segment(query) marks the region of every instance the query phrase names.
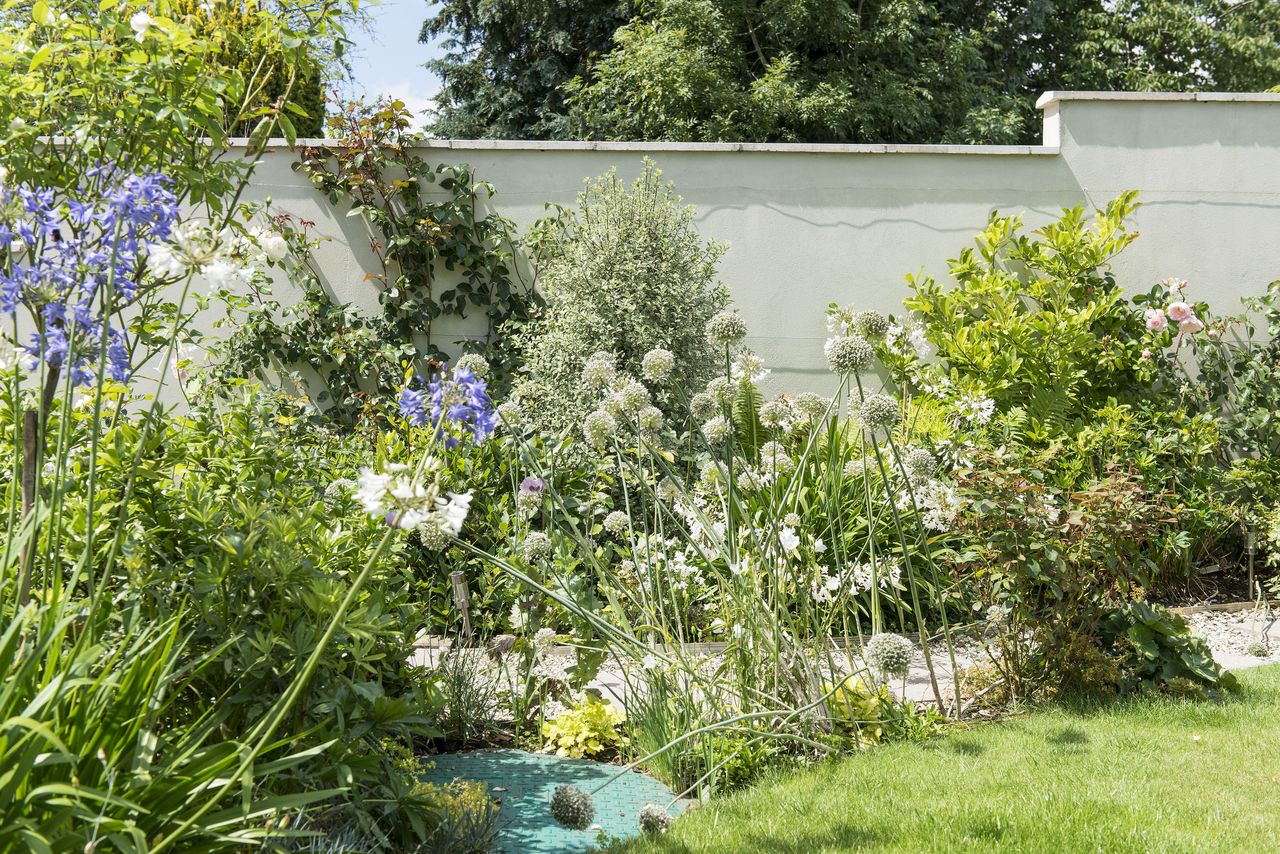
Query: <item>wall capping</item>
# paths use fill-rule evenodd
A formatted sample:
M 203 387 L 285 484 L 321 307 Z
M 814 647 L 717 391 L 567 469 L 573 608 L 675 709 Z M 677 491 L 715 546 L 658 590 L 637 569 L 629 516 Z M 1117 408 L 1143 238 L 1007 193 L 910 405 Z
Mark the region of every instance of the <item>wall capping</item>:
M 1037 100 L 1036 105 L 1038 109 L 1044 110 L 1057 103 L 1067 101 L 1078 101 L 1157 102 L 1235 102 L 1280 103 L 1280 93 L 1226 92 L 1191 92 L 1181 93 L 1159 92 L 1099 91 L 1049 91 L 1042 94 Z
M 480 140 L 424 139 L 419 148 L 471 151 L 596 151 L 613 152 L 752 153 L 915 155 L 959 154 L 985 156 L 1052 156 L 1060 153 L 1056 146 L 1040 145 L 858 144 L 766 143 L 739 143 L 607 142 L 586 141 Z M 293 148 L 320 147 L 336 147 L 341 143 L 337 140 L 314 138 L 298 138 Z M 282 138 L 270 138 L 265 145 L 266 150 L 288 150 L 291 146 Z M 230 148 L 247 148 L 247 138 L 232 138 L 227 141 Z
M 1280 93 L 1216 92 L 1173 93 L 1112 91 L 1047 91 L 1036 100 L 1036 107 L 1044 112 L 1042 144 L 1035 145 L 861 144 L 771 143 L 725 142 L 714 143 L 646 141 L 609 142 L 601 141 L 560 141 L 467 139 L 424 139 L 420 148 L 468 151 L 599 151 L 606 152 L 755 153 L 892 155 L 1053 156 L 1060 154 L 1061 123 L 1058 106 L 1067 101 L 1103 102 L 1280 103 Z M 339 141 L 325 138 L 299 138 L 293 147 L 337 147 Z M 282 138 L 271 138 L 265 144 L 266 150 L 288 150 L 292 147 Z M 247 148 L 248 138 L 239 137 L 228 140 L 229 148 Z

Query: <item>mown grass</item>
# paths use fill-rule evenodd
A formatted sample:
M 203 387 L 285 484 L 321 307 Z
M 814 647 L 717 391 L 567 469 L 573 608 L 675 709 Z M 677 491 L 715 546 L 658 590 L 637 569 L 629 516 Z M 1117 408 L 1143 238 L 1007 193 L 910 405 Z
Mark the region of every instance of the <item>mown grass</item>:
M 1280 851 L 1280 665 L 1240 673 L 1246 691 L 1222 704 L 1145 697 L 1107 705 L 1050 707 L 997 723 L 958 728 L 928 743 L 896 743 L 801 772 L 781 773 L 740 794 L 710 803 L 678 820 L 667 835 L 617 847 L 618 852 L 775 852 L 801 854 L 854 851 L 905 852 L 1247 852 Z

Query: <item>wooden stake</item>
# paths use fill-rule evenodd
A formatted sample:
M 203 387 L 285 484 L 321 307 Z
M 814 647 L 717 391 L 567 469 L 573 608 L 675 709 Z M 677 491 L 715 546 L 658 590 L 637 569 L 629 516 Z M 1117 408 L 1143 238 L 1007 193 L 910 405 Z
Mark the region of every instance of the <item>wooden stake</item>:
M 473 635 L 473 631 L 469 611 L 469 591 L 466 581 L 465 573 L 456 570 L 450 576 L 454 604 L 462 614 L 464 640 L 470 645 Z
M 23 420 L 22 497 L 22 513 L 25 521 L 34 510 L 36 492 L 36 477 L 39 415 L 37 410 L 29 409 L 24 411 Z M 17 601 L 18 607 L 25 606 L 29 599 L 31 568 L 33 553 L 30 547 L 35 544 L 37 534 L 33 531 L 30 538 L 22 548 L 18 578 Z

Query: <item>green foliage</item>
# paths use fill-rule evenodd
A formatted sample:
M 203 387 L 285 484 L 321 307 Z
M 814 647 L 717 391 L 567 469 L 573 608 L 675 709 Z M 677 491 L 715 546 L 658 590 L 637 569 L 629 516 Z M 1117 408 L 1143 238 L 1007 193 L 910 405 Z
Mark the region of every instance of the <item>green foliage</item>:
M 432 64 L 444 81 L 443 111 L 435 129 L 440 136 L 474 137 L 851 142 L 1023 143 L 1039 141 L 1040 121 L 1033 101 L 1046 90 L 1258 91 L 1280 80 L 1280 6 L 1273 2 L 1235 3 L 1230 0 L 1157 0 L 1153 2 L 1082 0 L 1002 6 L 933 0 L 794 0 L 786 2 L 740 2 L 736 0 L 656 0 L 640 3 L 599 0 L 565 0 L 504 4 L 449 0 L 426 20 L 422 40 L 443 37 L 446 56 Z
M 612 172 L 587 184 L 576 212 L 544 224 L 539 287 L 548 305 L 519 335 L 525 363 L 517 397 L 536 424 L 551 429 L 579 428 L 585 415 L 593 408 L 596 395 L 582 381 L 582 368 L 593 353 L 604 350 L 616 355 L 619 372 L 637 377 L 645 353 L 660 346 L 675 354 L 675 369 L 654 400 L 666 413 L 684 423 L 685 401 L 673 391 L 698 388 L 717 371 L 717 358 L 704 333 L 706 321 L 726 304 L 726 292 L 716 280 L 715 266 L 725 249 L 721 244 L 704 242 L 694 227 L 692 209 L 682 205 L 653 162 L 647 162 L 643 174 L 629 187 Z
M 1130 602 L 1108 615 L 1103 624 L 1103 636 L 1121 655 L 1126 680 L 1130 686 L 1143 690 L 1164 690 L 1177 694 L 1187 694 L 1186 685 L 1191 685 L 1191 693 L 1203 696 L 1206 691 L 1237 691 L 1239 686 L 1235 677 L 1216 664 L 1205 640 L 1192 633 L 1186 620 L 1166 609 L 1143 602 Z
M 1125 228 L 1125 220 L 1138 205 L 1132 191 L 1109 203 L 1089 224 L 1081 207 L 1066 211 L 1060 220 L 1036 231 L 1034 238 L 1021 234 L 1021 218 L 993 215 L 988 227 L 949 266 L 956 285 L 946 289 L 930 276 L 909 278 L 914 293 L 903 303 L 918 316 L 927 339 L 937 349 L 937 363 L 927 365 L 913 353 L 895 353 L 891 346 L 882 347 L 900 382 L 917 387 L 941 374 L 957 398 L 963 393 L 990 397 L 999 413 L 1026 412 L 1026 438 L 1040 443 L 1076 431 L 1112 400 L 1129 401 L 1143 390 L 1139 368 L 1143 326 L 1107 268 L 1110 260 L 1138 236 Z
M 615 750 L 624 743 L 619 728 L 625 721 L 625 714 L 608 701 L 591 693 L 586 693 L 578 703 L 543 724 L 542 731 L 546 749 L 552 750 L 558 755 L 578 758 L 598 756 Z
M 424 371 L 428 360 L 449 358 L 432 326 L 441 316 L 466 317 L 472 310 L 483 314 L 488 330 L 482 338 L 453 343 L 484 356 L 491 366 L 490 385 L 500 391 L 513 369 L 514 351 L 501 331 L 507 323 L 524 321 L 537 298 L 518 279 L 512 255 L 511 222 L 483 209 L 495 190 L 464 165 L 428 164 L 414 149 L 421 138 L 410 131 L 411 117 L 400 101 L 382 101 L 370 106 L 350 102 L 330 119 L 335 146 L 305 149 L 296 166 L 333 205 L 346 207 L 367 225 L 378 268 L 363 277 L 376 292 L 381 311 L 372 316 L 336 301 L 310 256 L 315 244 L 305 223 L 279 213 L 272 221 L 289 239 L 291 255 L 280 264 L 297 294 L 291 305 L 273 297 L 265 278 L 251 297 L 226 294 L 238 328 L 220 348 L 221 376 L 250 376 L 271 371 L 287 371 L 329 415 L 348 426 L 398 394 L 410 365 Z
M 337 607 L 377 548 L 383 529 L 355 511 L 334 517 L 340 502 L 326 495 L 334 462 L 363 452 L 359 446 L 284 414 L 282 404 L 247 386 L 242 396 L 143 432 L 135 422 L 125 421 L 101 437 L 106 450 L 97 461 L 95 500 L 100 512 L 123 515 L 128 520 L 120 540 L 97 539 L 98 562 L 114 549 L 124 555 L 115 594 L 129 603 L 130 619 L 153 625 L 179 619 L 185 640 L 184 660 L 206 661 L 185 679 L 194 696 L 217 698 L 216 733 L 230 740 L 254 729 L 294 681 L 327 630 L 334 630 L 314 666 L 312 688 L 300 696 L 292 712 L 295 749 L 315 748 L 314 756 L 277 773 L 267 788 L 274 793 L 347 790 L 327 808 L 375 833 L 393 838 L 424 837 L 434 825 L 430 803 L 413 797 L 383 742 L 407 745 L 438 733 L 429 723 L 442 701 L 439 691 L 411 661 L 414 639 L 426 624 L 402 541 L 378 554 L 365 589 L 332 627 Z M 70 520 L 87 511 L 87 494 L 68 486 L 63 499 Z M 74 563 L 84 545 L 81 533 L 73 528 L 63 533 L 65 559 Z
M 1075 643 L 1098 644 L 1105 616 L 1128 600 L 1139 596 L 1156 569 L 1145 548 L 1150 540 L 1174 520 L 1164 496 L 1150 493 L 1138 475 L 1119 468 L 1065 496 L 1046 486 L 1034 458 L 1019 458 L 1008 452 L 982 452 L 974 458 L 973 468 L 960 474 L 956 483 L 964 506 L 956 524 L 965 549 L 951 557 L 959 581 L 972 589 L 974 611 L 983 611 L 996 635 L 1000 666 L 1015 696 L 1026 696 L 1074 669 Z
M 527 139 L 564 138 L 566 105 L 562 83 L 588 71 L 597 55 L 607 53 L 614 30 L 629 20 L 640 4 L 631 0 L 524 0 L 514 3 L 496 3 L 485 0 L 446 0 L 435 5 L 422 27 L 420 41 L 425 44 L 440 40 L 446 53 L 426 64 L 443 82 L 437 98 L 438 116 L 431 129 L 436 136 L 457 139 L 496 138 Z

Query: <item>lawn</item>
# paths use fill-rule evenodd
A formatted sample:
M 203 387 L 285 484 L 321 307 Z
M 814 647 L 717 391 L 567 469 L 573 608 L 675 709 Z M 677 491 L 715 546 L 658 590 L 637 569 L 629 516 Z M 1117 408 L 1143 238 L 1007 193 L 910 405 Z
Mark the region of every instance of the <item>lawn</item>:
M 622 852 L 705 852 L 944 851 L 1105 852 L 1280 851 L 1280 665 L 1242 673 L 1245 693 L 1223 704 L 1154 698 L 1088 708 L 1047 708 L 995 724 L 974 725 L 923 744 L 897 743 L 801 772 L 777 775 L 748 790 L 687 814 L 663 837 L 619 847 Z

